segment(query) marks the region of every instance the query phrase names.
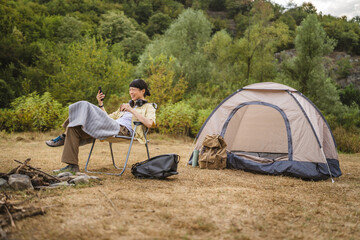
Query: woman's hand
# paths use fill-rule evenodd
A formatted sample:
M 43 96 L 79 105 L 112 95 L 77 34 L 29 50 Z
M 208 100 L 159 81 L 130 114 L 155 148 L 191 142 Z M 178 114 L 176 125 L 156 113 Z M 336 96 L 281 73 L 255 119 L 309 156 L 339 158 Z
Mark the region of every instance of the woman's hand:
M 131 108 L 129 104 L 121 104 L 120 109 L 122 111 L 132 112 L 133 108 Z
M 105 97 L 105 96 L 102 92 L 101 93 L 99 89 L 97 96 L 96 97 L 98 101 L 99 106 L 100 105 L 103 105 L 103 100 Z

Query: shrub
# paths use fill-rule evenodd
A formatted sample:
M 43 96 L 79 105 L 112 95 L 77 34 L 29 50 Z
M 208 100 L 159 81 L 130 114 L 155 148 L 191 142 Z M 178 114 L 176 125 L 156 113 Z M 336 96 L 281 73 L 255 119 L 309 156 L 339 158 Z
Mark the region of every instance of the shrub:
M 174 104 L 170 103 L 162 107 L 161 112 L 157 116 L 157 123 L 160 133 L 164 133 L 182 135 L 189 135 L 192 124 L 196 114 L 195 110 L 190 105 L 185 103 L 181 101 Z
M 13 110 L 9 109 L 0 109 L 0 128 L 1 132 L 3 130 L 8 131 L 12 131 L 12 121 L 14 114 Z
M 360 89 L 356 88 L 353 84 L 349 84 L 344 88 L 339 91 L 340 98 L 342 103 L 348 106 L 350 106 L 354 103 L 356 103 L 359 107 L 360 105 Z
M 146 80 L 150 87 L 152 95 L 149 98 L 150 101 L 157 103 L 160 108 L 170 102 L 173 103 L 179 102 L 183 97 L 188 84 L 182 77 L 178 78 L 175 77 L 175 73 L 172 69 L 174 62 L 173 58 L 168 59 L 162 55 L 152 61 L 149 67 L 148 72 L 148 77 Z
M 347 78 L 345 77 L 349 76 L 352 66 L 351 62 L 349 57 L 344 57 L 346 58 L 342 58 L 335 63 L 338 65 L 338 71 L 337 73 L 340 78 Z
M 109 114 L 113 112 L 118 110 L 121 104 L 126 103 L 130 100 L 130 98 L 128 94 L 125 94 L 121 96 L 116 95 L 112 95 L 108 98 L 109 99 L 105 98 L 105 103 L 104 103 L 107 113 Z
M 358 133 L 351 131 L 346 130 L 344 127 L 339 126 L 334 131 L 333 129 L 333 134 L 337 144 L 337 149 L 342 152 L 351 153 L 356 153 L 360 152 L 360 135 L 359 131 Z
M 35 92 L 25 96 L 23 96 L 16 99 L 11 103 L 12 109 L 2 109 L 1 111 L 0 124 L 1 130 L 14 131 L 44 131 L 59 128 L 61 124 L 67 116 L 67 108 L 63 108 L 60 103 L 52 99 L 51 95 L 47 92 L 40 96 Z
M 352 104 L 352 106 L 348 108 L 346 108 L 346 110 L 344 113 L 337 115 L 337 123 L 341 126 L 342 126 L 348 131 L 353 131 L 357 129 L 359 130 L 360 128 L 360 111 L 359 107 L 355 104 Z
M 193 135 L 195 135 L 197 134 L 204 123 L 213 110 L 214 109 L 209 108 L 207 109 L 202 109 L 198 111 L 197 116 L 194 120 L 193 125 L 192 123 L 191 131 Z
M 0 93 L 1 91 L 0 100 L 0 107 L 8 107 L 10 102 L 14 99 L 14 92 L 9 85 L 4 80 L 0 79 Z

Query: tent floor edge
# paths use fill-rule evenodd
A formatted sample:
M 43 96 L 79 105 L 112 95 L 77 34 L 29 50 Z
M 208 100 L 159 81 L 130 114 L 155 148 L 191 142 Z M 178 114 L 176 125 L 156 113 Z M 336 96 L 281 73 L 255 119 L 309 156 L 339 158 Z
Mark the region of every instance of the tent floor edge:
M 285 160 L 281 161 L 277 161 L 272 163 L 261 163 L 249 160 L 231 153 L 228 153 L 227 158 L 227 168 L 232 169 L 244 170 L 244 171 L 263 174 L 268 175 L 279 175 L 300 178 L 304 180 L 308 180 L 317 181 L 329 179 L 330 175 L 328 170 L 327 163 L 317 163 L 309 162 L 291 161 Z M 337 177 L 341 176 L 341 172 L 339 167 L 338 160 L 330 159 L 328 161 L 333 177 Z

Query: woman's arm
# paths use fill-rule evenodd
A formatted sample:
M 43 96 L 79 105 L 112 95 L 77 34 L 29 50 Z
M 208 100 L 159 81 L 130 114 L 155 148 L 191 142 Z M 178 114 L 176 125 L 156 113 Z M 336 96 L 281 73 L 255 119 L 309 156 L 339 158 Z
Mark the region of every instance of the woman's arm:
M 105 95 L 99 90 L 97 95 L 96 97 L 98 101 L 98 104 L 101 110 L 103 110 L 105 113 L 106 111 L 104 107 L 103 100 L 105 97 Z
M 122 104 L 121 107 L 121 111 L 128 111 L 132 113 L 145 127 L 150 128 L 153 126 L 154 122 L 154 121 L 145 117 L 138 112 L 133 108 L 131 108 L 129 104 Z

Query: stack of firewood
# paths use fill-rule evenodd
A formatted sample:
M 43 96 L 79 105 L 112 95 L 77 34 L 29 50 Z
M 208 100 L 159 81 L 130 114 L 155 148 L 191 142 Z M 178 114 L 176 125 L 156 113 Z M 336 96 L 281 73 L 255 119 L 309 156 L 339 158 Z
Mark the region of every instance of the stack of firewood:
M 34 187 L 41 186 L 48 186 L 51 184 L 61 182 L 61 180 L 51 175 L 44 172 L 37 168 L 35 168 L 29 165 L 28 164 L 31 159 L 29 158 L 22 162 L 17 160 L 13 160 L 16 162 L 20 164 L 20 165 L 13 169 L 8 173 L 4 176 L 0 176 L 0 177 L 7 178 L 9 176 L 13 174 L 21 174 L 29 176 L 31 178 L 31 182 Z
M 5 193 L 1 195 L 0 196 L 0 239 L 7 239 L 6 236 L 6 232 L 1 228 L 8 225 L 10 225 L 15 228 L 15 221 L 18 220 L 28 217 L 39 215 L 41 214 L 41 215 L 45 213 L 44 209 L 40 208 L 30 207 L 22 207 L 23 202 L 13 202 L 11 201 L 9 196 Z

